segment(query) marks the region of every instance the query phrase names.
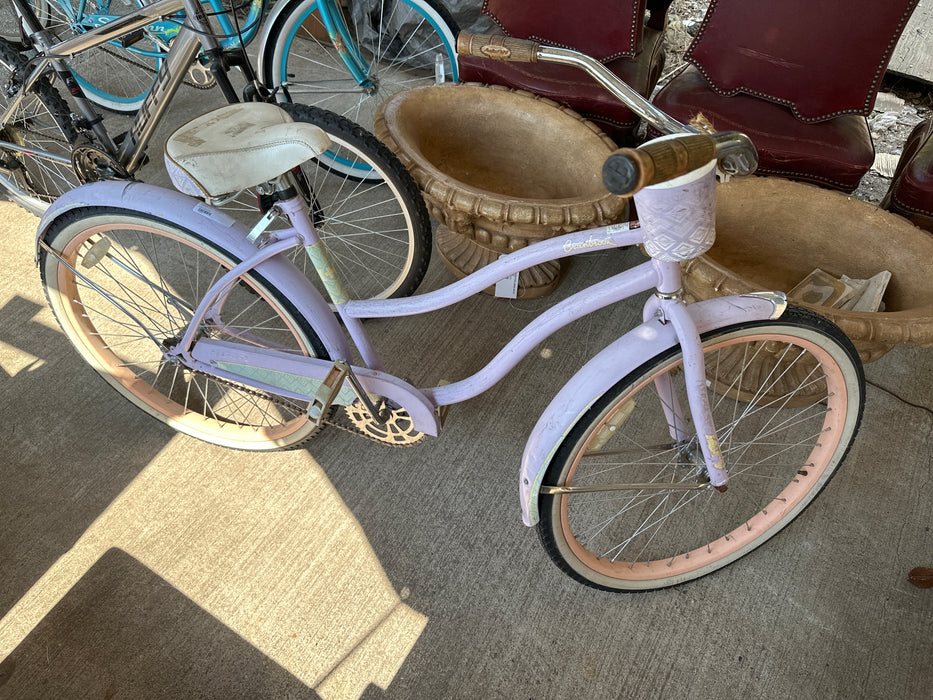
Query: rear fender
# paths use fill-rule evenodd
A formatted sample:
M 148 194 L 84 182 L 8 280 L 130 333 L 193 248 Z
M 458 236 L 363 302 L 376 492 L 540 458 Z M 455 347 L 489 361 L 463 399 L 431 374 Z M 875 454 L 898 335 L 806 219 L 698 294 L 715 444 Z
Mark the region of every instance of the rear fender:
M 103 181 L 78 187 L 61 196 L 49 207 L 40 220 L 36 241 L 37 260 L 40 243 L 57 220 L 70 211 L 80 208 L 88 209 L 110 207 L 125 209 L 132 213 L 149 214 L 199 234 L 239 260 L 245 260 L 257 252 L 258 248 L 247 240 L 248 229 L 223 211 L 208 206 L 202 201 L 174 191 L 139 182 Z M 315 330 L 332 358 L 349 358 L 349 350 L 345 337 L 334 315 L 320 293 L 300 271 L 285 256 L 277 255 L 257 265 L 255 271 L 284 294 Z

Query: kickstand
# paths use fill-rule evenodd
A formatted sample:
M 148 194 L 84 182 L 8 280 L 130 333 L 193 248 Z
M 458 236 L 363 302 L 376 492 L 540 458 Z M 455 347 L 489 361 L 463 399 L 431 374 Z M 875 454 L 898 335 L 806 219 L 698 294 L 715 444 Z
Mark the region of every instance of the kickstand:
M 344 380 L 349 380 L 350 385 L 369 413 L 374 422 L 383 427 L 386 423 L 386 418 L 375 406 L 372 400 L 345 360 L 336 360 L 321 385 L 317 390 L 307 411 L 308 417 L 320 427 L 328 410 L 338 395 L 343 386 Z

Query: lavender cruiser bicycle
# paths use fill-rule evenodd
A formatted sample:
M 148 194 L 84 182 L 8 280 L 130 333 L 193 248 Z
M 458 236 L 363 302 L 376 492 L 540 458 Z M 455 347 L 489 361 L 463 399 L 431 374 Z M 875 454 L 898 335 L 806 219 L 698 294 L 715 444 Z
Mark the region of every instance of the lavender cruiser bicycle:
M 616 590 L 642 590 L 674 585 L 709 573 L 748 553 L 782 529 L 812 501 L 836 471 L 856 434 L 863 406 L 863 373 L 851 344 L 835 326 L 813 313 L 787 306 L 783 293 L 758 293 L 684 304 L 679 265 L 712 246 L 716 164 L 721 155 L 749 148 L 751 143 L 738 134 L 677 136 L 618 152 L 607 161 L 603 177 L 611 191 L 635 194 L 642 227 L 623 223 L 565 235 L 517 251 L 442 289 L 404 299 L 349 300 L 287 169 L 327 149 L 327 138 L 312 124 L 293 122 L 275 104 L 249 103 L 225 106 L 185 124 L 166 144 L 166 161 L 178 192 L 140 183 L 102 182 L 85 185 L 59 198 L 44 214 L 37 237 L 38 261 L 51 309 L 77 350 L 116 390 L 149 414 L 183 432 L 216 444 L 256 451 L 300 446 L 329 421 L 340 421 L 372 439 L 403 445 L 440 432 L 449 406 L 476 396 L 500 380 L 547 336 L 576 318 L 639 293 L 655 289 L 644 307 L 644 321 L 589 360 L 554 398 L 528 438 L 518 478 L 523 522 L 538 526 L 544 546 L 562 569 L 585 584 Z M 520 332 L 479 372 L 448 385 L 420 388 L 390 374 L 367 333 L 362 320 L 413 315 L 445 308 L 523 269 L 551 259 L 642 243 L 652 259 L 588 287 L 551 307 Z M 276 202 L 270 214 L 250 230 L 201 200 L 255 185 Z M 304 246 L 330 299 L 295 268 L 287 253 Z M 288 228 L 267 227 L 274 215 L 288 219 Z M 250 168 L 236 167 L 248 151 Z

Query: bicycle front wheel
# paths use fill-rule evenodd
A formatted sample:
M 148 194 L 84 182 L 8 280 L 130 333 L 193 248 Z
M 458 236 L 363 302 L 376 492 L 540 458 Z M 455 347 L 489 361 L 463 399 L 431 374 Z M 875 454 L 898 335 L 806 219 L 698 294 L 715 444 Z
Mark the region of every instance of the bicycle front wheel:
M 207 239 L 159 218 L 113 208 L 77 209 L 59 218 L 45 239 L 60 257 L 41 250 L 40 267 L 48 302 L 62 329 L 81 355 L 112 387 L 138 407 L 181 432 L 218 445 L 249 450 L 271 450 L 297 446 L 314 435 L 318 428 L 306 417 L 307 405 L 189 370 L 167 360 L 163 351 L 180 340 L 200 300 L 211 284 L 240 260 Z M 314 331 L 272 283 L 252 272 L 232 288 L 217 317 L 205 322 L 202 334 L 230 342 L 288 351 L 306 356 L 326 357 L 326 352 Z
M 703 339 L 711 406 L 730 480 L 724 494 L 709 487 L 696 435 L 677 443 L 667 416 L 672 405 L 687 406 L 680 349 L 676 348 L 642 365 L 605 394 L 581 417 L 558 448 L 542 482 L 546 486 L 597 487 L 592 491 L 541 495 L 539 534 L 551 558 L 570 576 L 588 585 L 609 590 L 648 590 L 674 585 L 711 573 L 755 549 L 790 523 L 821 491 L 838 468 L 856 435 L 864 403 L 864 376 L 854 348 L 838 328 L 812 312 L 791 308 L 778 320 L 744 324 L 709 332 Z
M 455 42 L 459 29 L 447 10 L 435 0 L 355 0 L 346 16 L 333 0 L 292 0 L 288 8 L 278 15 L 261 50 L 264 82 L 270 86 L 284 85 L 293 101 L 317 105 L 344 116 L 372 131 L 376 108 L 391 95 L 400 90 L 434 83 L 437 79 L 457 81 Z M 332 27 L 338 30 L 336 41 L 330 37 L 322 21 L 323 15 L 333 19 Z
M 24 96 L 5 123 L 0 126 L 0 139 L 17 147 L 0 148 L 0 185 L 9 191 L 14 201 L 35 214 L 41 214 L 55 198 L 77 186 L 79 182 L 71 164 L 71 153 L 77 134 L 71 122 L 67 103 L 45 80 L 38 80 Z M 9 44 L 0 39 L 0 87 L 0 112 L 5 112 L 18 96 L 18 88 L 26 69 L 25 59 Z

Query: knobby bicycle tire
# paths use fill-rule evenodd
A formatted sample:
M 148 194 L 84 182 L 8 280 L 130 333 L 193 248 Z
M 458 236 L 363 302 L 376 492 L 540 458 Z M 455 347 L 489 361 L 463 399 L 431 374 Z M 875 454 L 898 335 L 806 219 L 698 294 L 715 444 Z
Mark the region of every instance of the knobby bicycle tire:
M 385 99 L 399 90 L 434 83 L 438 55 L 447 81 L 457 81 L 457 69 L 455 43 L 459 28 L 446 8 L 434 0 L 376 0 L 370 26 L 389 28 L 371 40 L 361 38 L 350 23 L 351 38 L 362 51 L 364 57 L 371 65 L 372 86 L 366 91 L 346 92 L 359 86 L 323 29 L 317 11 L 317 0 L 290 0 L 288 7 L 276 16 L 259 51 L 262 78 L 269 87 L 288 84 L 289 99 L 318 106 L 340 114 L 372 131 L 374 111 Z
M 415 291 L 423 279 L 430 261 L 432 246 L 431 224 L 422 196 L 411 176 L 394 154 L 365 129 L 338 115 L 307 105 L 286 103 L 280 105 L 293 119 L 317 125 L 330 137 L 332 145 L 325 155 L 302 164 L 299 170 L 312 219 L 351 299 L 385 298 L 407 296 Z M 300 248 L 292 253 L 292 260 L 324 294 L 324 289 L 307 255 Z M 255 220 L 255 196 L 249 195 L 221 207 L 230 214 L 239 206 L 248 207 L 250 220 Z M 364 179 L 354 176 L 360 170 L 369 174 Z
M 709 574 L 752 551 L 783 529 L 818 495 L 839 467 L 856 435 L 864 406 L 864 375 L 851 342 L 833 324 L 811 312 L 791 307 L 779 320 L 741 324 L 708 332 L 703 338 L 711 405 L 730 479 L 726 493 L 709 488 L 695 433 L 689 442 L 677 443 L 663 409 L 673 395 L 686 408 L 679 346 L 646 362 L 603 395 L 575 424 L 556 451 L 542 482 L 550 486 L 589 486 L 630 484 L 630 489 L 541 495 L 539 533 L 547 553 L 564 572 L 587 585 L 608 590 L 650 590 L 678 584 Z M 669 389 L 655 384 L 657 378 L 671 377 Z
M 70 111 L 64 99 L 45 79 L 39 79 L 25 96 L 19 107 L 4 124 L 0 125 L 0 140 L 21 145 L 25 150 L 1 149 L 0 157 L 0 186 L 6 189 L 14 201 L 33 213 L 39 214 L 56 198 L 79 184 L 70 162 L 71 154 L 77 135 L 70 118 Z M 15 48 L 7 42 L 0 40 L 0 85 L 5 87 L 0 93 L 0 108 L 5 109 L 11 102 L 10 90 L 19 85 L 25 72 L 26 61 Z M 30 153 L 33 149 L 47 152 L 68 160 L 68 164 L 45 159 Z
M 178 342 L 205 290 L 224 272 L 240 261 L 236 256 L 203 236 L 160 218 L 111 207 L 98 207 L 72 210 L 57 219 L 44 240 L 63 257 L 67 265 L 43 249 L 40 254 L 40 269 L 47 300 L 63 331 L 81 355 L 116 391 L 142 410 L 179 431 L 214 444 L 245 450 L 266 451 L 296 447 L 314 436 L 319 428 L 306 416 L 307 405 L 189 371 L 165 360 L 163 350 Z M 316 333 L 271 280 L 254 271 L 243 276 L 226 297 L 218 323 L 205 323 L 204 334 L 230 342 L 288 350 L 307 356 L 328 357 Z M 81 278 L 71 270 L 81 270 Z

